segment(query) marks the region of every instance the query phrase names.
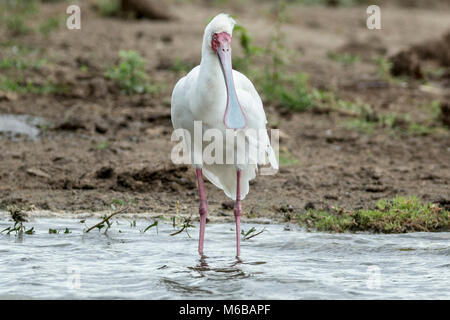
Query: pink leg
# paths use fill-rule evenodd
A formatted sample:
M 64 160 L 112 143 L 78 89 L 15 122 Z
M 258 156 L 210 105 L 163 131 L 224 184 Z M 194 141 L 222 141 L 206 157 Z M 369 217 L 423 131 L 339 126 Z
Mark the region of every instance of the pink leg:
M 237 252 L 236 256 L 239 257 L 240 255 L 240 218 L 242 214 L 242 209 L 240 195 L 240 183 L 242 171 L 238 169 L 237 172 L 237 185 L 236 196 L 236 200 L 234 208 L 234 212 L 236 223 L 236 244 Z
M 207 213 L 207 205 L 206 194 L 204 186 L 204 182 L 203 178 L 202 169 L 198 168 L 197 170 L 196 168 L 196 172 L 198 183 L 198 189 L 200 201 L 199 203 L 200 223 L 199 242 L 198 247 L 198 251 L 201 256 L 203 256 L 204 237 Z

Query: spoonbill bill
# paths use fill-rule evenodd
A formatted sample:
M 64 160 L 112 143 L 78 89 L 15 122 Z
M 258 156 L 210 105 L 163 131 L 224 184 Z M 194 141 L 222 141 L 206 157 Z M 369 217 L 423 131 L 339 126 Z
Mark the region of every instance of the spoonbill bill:
M 235 201 L 234 212 L 236 227 L 236 256 L 240 257 L 240 218 L 242 214 L 242 207 L 241 202 L 249 192 L 249 181 L 255 178 L 259 165 L 269 165 L 274 173 L 278 168 L 278 163 L 266 129 L 267 120 L 261 99 L 252 83 L 246 76 L 232 68 L 232 55 L 231 50 L 232 32 L 236 22 L 229 15 L 221 13 L 212 19 L 205 29 L 203 38 L 201 63 L 178 81 L 173 90 L 171 104 L 171 118 L 174 129 L 180 129 L 188 134 L 183 135 L 189 145 L 191 161 L 195 170 L 198 184 L 200 223 L 198 253 L 203 256 L 205 228 L 207 213 L 207 202 L 204 184 L 204 176 L 213 184 L 224 191 L 227 196 Z M 207 147 L 204 141 L 195 139 L 195 123 L 200 123 L 202 130 L 214 129 L 227 136 L 227 143 L 220 143 L 221 150 L 215 150 L 228 160 L 211 163 L 202 160 L 203 153 Z M 258 157 L 253 156 L 248 150 L 252 147 L 258 149 Z M 245 138 L 243 146 L 236 142 L 239 136 Z M 253 135 L 247 134 L 251 130 L 259 132 L 257 138 Z M 228 135 L 230 131 L 234 142 L 229 144 Z M 238 162 L 238 158 L 245 160 Z

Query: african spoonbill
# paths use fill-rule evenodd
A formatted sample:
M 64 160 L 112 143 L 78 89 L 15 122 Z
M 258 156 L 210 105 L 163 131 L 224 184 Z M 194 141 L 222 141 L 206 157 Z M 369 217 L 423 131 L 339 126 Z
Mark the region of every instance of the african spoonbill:
M 231 41 L 235 21 L 228 15 L 223 13 L 216 16 L 206 27 L 203 38 L 201 63 L 178 81 L 173 90 L 171 104 L 171 118 L 174 129 L 182 129 L 188 132 L 190 140 L 192 163 L 196 171 L 199 197 L 200 228 L 198 250 L 199 254 L 203 255 L 205 228 L 207 213 L 207 202 L 203 175 L 213 184 L 224 191 L 227 196 L 235 201 L 234 210 L 236 225 L 236 255 L 240 257 L 240 218 L 242 214 L 241 202 L 249 192 L 249 181 L 255 178 L 258 168 L 258 164 L 269 164 L 274 170 L 278 170 L 278 164 L 266 130 L 267 122 L 261 99 L 252 83 L 246 76 L 232 68 Z M 244 137 L 244 148 L 228 143 L 222 143 L 224 159 L 231 154 L 232 162 L 214 163 L 207 163 L 203 161 L 195 161 L 195 156 L 204 151 L 206 147 L 203 140 L 199 142 L 195 140 L 194 123 L 201 121 L 202 129 L 216 129 L 225 134 L 231 131 L 234 135 L 234 143 L 239 135 Z M 248 150 L 250 146 L 257 147 L 261 155 L 261 147 L 263 156 L 252 162 Z M 262 132 L 257 139 L 247 134 L 249 128 Z M 238 156 L 245 152 L 244 161 L 237 161 Z

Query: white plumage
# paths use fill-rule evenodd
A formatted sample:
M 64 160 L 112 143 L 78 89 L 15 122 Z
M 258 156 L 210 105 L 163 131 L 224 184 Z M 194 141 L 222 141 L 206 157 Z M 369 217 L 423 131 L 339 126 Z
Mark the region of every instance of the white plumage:
M 212 48 L 211 42 L 213 35 L 225 32 L 231 36 L 235 22 L 232 18 L 225 14 L 218 14 L 206 27 L 203 39 L 201 64 L 193 69 L 184 77 L 178 81 L 172 93 L 171 116 L 174 129 L 182 128 L 188 130 L 193 140 L 194 134 L 194 121 L 203 121 L 203 132 L 210 128 L 218 129 L 223 132 L 224 138 L 227 127 L 224 122 L 224 114 L 227 107 L 227 88 L 218 54 Z M 194 166 L 202 169 L 204 174 L 214 185 L 223 190 L 229 198 L 236 200 L 236 168 L 242 171 L 241 182 L 240 199 L 244 199 L 249 191 L 249 181 L 255 178 L 259 164 L 270 164 L 272 168 L 278 169 L 278 164 L 271 146 L 269 138 L 265 130 L 267 122 L 261 99 L 251 81 L 240 72 L 233 70 L 232 75 L 238 100 L 246 119 L 245 129 L 253 129 L 257 130 L 264 129 L 265 134 L 259 137 L 258 141 L 250 136 L 246 136 L 247 149 L 249 144 L 261 144 L 266 155 L 254 163 L 236 164 L 198 164 Z M 244 129 L 237 129 L 236 135 L 245 134 Z M 224 157 L 228 153 L 233 151 L 225 146 Z M 208 143 L 203 143 L 200 149 L 204 150 Z M 235 148 L 234 152 L 246 152 Z

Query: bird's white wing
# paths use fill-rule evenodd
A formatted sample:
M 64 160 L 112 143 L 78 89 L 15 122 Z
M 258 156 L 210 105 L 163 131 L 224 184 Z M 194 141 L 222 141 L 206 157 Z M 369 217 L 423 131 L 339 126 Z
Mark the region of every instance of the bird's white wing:
M 265 155 L 257 157 L 257 159 L 251 159 L 262 165 L 270 164 L 273 169 L 278 170 L 278 162 L 274 151 L 270 143 L 270 140 L 266 130 L 267 120 L 264 110 L 262 101 L 252 82 L 244 75 L 238 71 L 234 71 L 233 75 L 237 83 L 239 100 L 247 116 L 247 129 L 255 129 L 260 134 L 256 137 L 247 134 L 247 140 L 252 147 L 265 153 Z
M 190 98 L 194 89 L 194 85 L 198 75 L 199 65 L 193 69 L 184 77 L 177 82 L 172 93 L 171 106 L 171 116 L 172 124 L 174 129 L 184 129 L 182 133 L 182 141 L 184 150 L 190 150 L 191 163 L 193 163 L 195 155 L 194 153 L 196 149 L 194 146 L 192 139 L 194 136 L 194 125 L 195 117 L 190 107 Z M 189 133 L 190 136 L 185 135 Z
M 183 128 L 189 130 L 193 127 L 194 118 L 189 105 L 190 98 L 193 87 L 196 81 L 194 80 L 198 77 L 199 65 L 190 71 L 187 75 L 179 80 L 176 84 L 172 93 L 171 106 L 171 118 L 174 129 Z

